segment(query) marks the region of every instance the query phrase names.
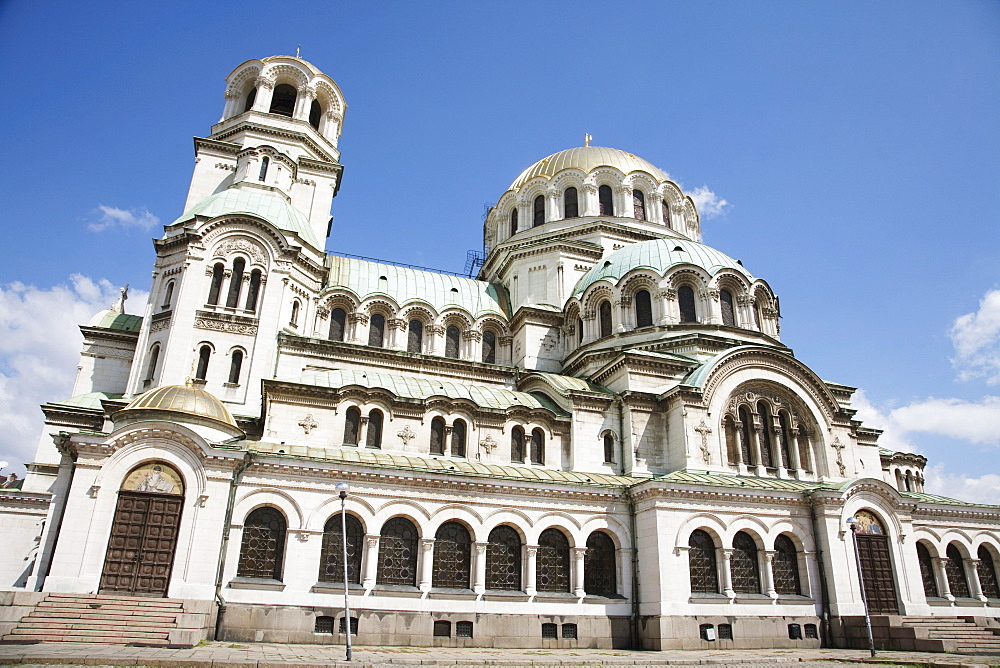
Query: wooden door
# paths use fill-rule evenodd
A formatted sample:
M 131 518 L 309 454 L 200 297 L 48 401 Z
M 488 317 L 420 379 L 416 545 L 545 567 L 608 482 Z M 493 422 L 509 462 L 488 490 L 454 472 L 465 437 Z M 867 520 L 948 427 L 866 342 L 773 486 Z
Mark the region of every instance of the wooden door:
M 898 608 L 895 584 L 889 550 L 889 540 L 887 535 L 860 534 L 856 536 L 861 565 L 862 575 L 870 614 L 898 614 Z
M 159 597 L 166 597 L 175 551 L 184 496 L 142 492 L 120 491 L 100 585 L 101 592 Z

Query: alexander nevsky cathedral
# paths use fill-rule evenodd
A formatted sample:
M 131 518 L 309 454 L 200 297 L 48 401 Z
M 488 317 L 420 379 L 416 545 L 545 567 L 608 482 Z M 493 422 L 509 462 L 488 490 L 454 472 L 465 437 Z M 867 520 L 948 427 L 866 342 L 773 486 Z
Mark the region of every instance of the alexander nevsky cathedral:
M 1000 614 L 1000 510 L 924 493 L 925 457 L 880 448 L 879 433 L 855 420 L 851 386 L 820 378 L 780 340 L 778 296 L 756 270 L 702 243 L 697 207 L 661 169 L 625 150 L 584 145 L 543 157 L 514 178 L 484 219 L 484 256 L 476 278 L 324 252 L 343 171 L 338 146 L 348 105 L 337 83 L 301 58 L 279 56 L 244 62 L 227 76 L 222 119 L 195 142 L 195 168 L 183 212 L 154 240 L 151 295 L 140 316 L 116 305 L 81 326 L 83 345 L 73 393 L 42 405 L 46 425 L 22 489 L 0 490 L 0 638 L 27 641 L 71 634 L 77 641 L 194 644 L 203 639 L 342 644 L 348 630 L 357 645 L 637 648 L 866 647 L 865 602 L 878 646 L 961 651 L 992 646 Z M 336 484 L 349 483 L 343 519 Z M 345 569 L 351 614 L 344 615 Z

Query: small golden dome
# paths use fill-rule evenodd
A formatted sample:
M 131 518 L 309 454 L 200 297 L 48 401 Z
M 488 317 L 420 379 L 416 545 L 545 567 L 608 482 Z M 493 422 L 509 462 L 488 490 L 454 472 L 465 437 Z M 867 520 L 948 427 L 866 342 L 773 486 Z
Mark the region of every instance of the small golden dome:
M 128 414 L 143 411 L 155 411 L 194 416 L 225 425 L 230 428 L 239 429 L 231 413 L 219 399 L 203 389 L 181 385 L 171 385 L 154 388 L 133 399 L 128 405 L 116 414 L 114 418 L 124 417 Z

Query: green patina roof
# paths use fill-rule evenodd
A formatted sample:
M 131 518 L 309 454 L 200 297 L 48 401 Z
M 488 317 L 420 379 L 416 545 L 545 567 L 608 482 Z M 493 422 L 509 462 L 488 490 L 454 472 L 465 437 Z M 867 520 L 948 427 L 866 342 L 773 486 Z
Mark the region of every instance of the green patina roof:
M 322 250 L 323 246 L 316 237 L 306 216 L 291 205 L 285 196 L 274 190 L 255 187 L 232 187 L 198 202 L 171 224 L 177 224 L 198 216 L 210 219 L 229 214 L 247 214 L 264 219 L 280 230 L 294 233 L 317 250 Z
M 339 388 L 349 386 L 385 389 L 402 399 L 424 400 L 436 396 L 441 396 L 453 399 L 466 399 L 483 408 L 505 409 L 517 406 L 544 409 L 560 416 L 568 416 L 565 412 L 544 396 L 489 386 L 437 380 L 354 369 L 341 369 L 308 374 L 296 379 L 281 379 L 281 381 L 319 387 Z
M 492 313 L 506 319 L 509 314 L 508 300 L 502 289 L 490 283 L 462 277 L 377 262 L 339 256 L 329 256 L 330 272 L 330 281 L 324 293 L 338 289 L 348 288 L 361 299 L 382 295 L 391 298 L 401 307 L 410 304 L 426 303 L 439 313 L 450 308 L 462 308 L 475 318 Z
M 657 239 L 630 244 L 609 254 L 599 262 L 579 280 L 574 291 L 574 296 L 580 295 L 595 282 L 605 280 L 615 283 L 629 272 L 639 268 L 650 269 L 661 276 L 671 267 L 684 264 L 692 264 L 702 268 L 712 276 L 724 269 L 731 269 L 743 275 L 749 280 L 753 280 L 753 276 L 733 258 L 713 248 L 696 242 L 679 239 Z
M 1000 508 L 1000 504 L 973 503 L 942 496 L 918 492 L 901 492 L 901 495 L 908 498 L 912 498 L 924 503 L 947 505 L 970 506 L 994 508 Z
M 100 392 L 91 392 L 72 397 L 61 401 L 51 402 L 52 405 L 64 406 L 97 410 L 103 410 L 101 401 L 110 400 L 121 400 L 124 395 Z
M 773 478 L 720 474 L 686 470 L 673 472 L 654 479 L 672 482 L 705 485 L 719 487 L 729 487 L 751 489 L 795 492 L 803 492 L 813 489 L 827 487 L 823 483 Z
M 544 372 L 534 371 L 524 377 L 526 379 L 530 377 L 540 377 L 561 394 L 565 395 L 573 391 L 595 392 L 605 394 L 614 394 L 611 390 L 601 385 L 592 382 L 586 379 Z
M 107 329 L 131 332 L 139 332 L 142 322 L 142 316 L 125 314 L 113 309 L 108 309 L 95 315 L 88 324 L 88 326 Z

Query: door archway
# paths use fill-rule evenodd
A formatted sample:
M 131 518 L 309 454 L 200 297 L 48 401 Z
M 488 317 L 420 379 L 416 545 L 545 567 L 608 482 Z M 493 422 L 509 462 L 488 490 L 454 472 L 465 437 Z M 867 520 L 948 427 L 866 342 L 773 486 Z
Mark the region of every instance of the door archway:
M 855 515 L 858 521 L 856 533 L 857 544 L 861 565 L 861 570 L 869 611 L 873 614 L 899 614 L 895 582 L 889 546 L 889 539 L 884 522 L 875 514 L 867 510 L 860 510 Z
M 172 466 L 159 461 L 144 463 L 131 471 L 126 477 L 120 489 L 100 583 L 100 592 L 107 593 L 156 597 L 166 597 L 177 543 L 184 498 L 184 485 L 182 477 Z

